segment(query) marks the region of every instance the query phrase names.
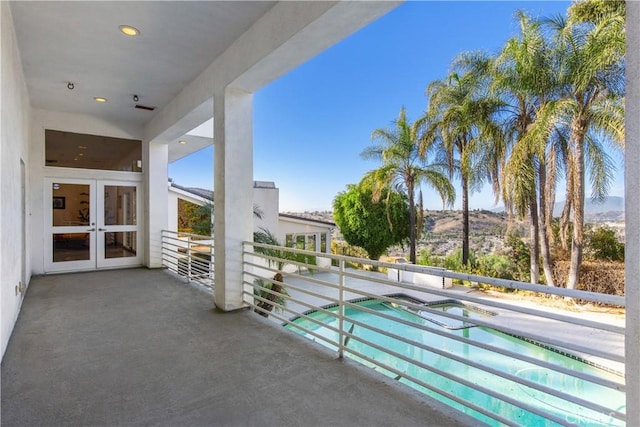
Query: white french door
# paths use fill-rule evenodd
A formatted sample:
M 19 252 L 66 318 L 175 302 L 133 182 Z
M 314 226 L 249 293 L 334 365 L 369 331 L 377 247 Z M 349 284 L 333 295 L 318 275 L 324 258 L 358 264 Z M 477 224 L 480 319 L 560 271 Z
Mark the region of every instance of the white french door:
M 45 180 L 45 211 L 49 213 L 45 217 L 45 234 L 46 258 L 45 267 L 48 272 L 89 270 L 103 268 L 131 266 L 141 265 L 139 224 L 140 200 L 140 184 L 136 182 L 113 181 L 84 179 L 63 179 L 51 178 Z

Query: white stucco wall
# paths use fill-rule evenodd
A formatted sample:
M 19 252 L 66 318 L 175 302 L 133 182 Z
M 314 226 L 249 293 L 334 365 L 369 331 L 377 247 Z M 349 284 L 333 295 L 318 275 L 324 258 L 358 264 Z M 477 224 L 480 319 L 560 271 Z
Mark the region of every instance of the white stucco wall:
M 262 228 L 263 228 L 278 236 L 278 228 L 279 198 L 279 190 L 273 182 L 254 181 L 253 200 L 254 206 L 258 207 L 263 213 L 261 220 L 254 217 L 254 232 Z
M 44 246 L 50 242 L 45 232 L 45 226 L 44 177 L 56 177 L 142 181 L 143 176 L 139 173 L 104 171 L 93 171 L 85 169 L 79 169 L 52 167 L 45 167 L 45 129 L 57 130 L 78 133 L 130 139 L 141 139 L 142 132 L 140 128 L 131 125 L 114 123 L 85 114 L 75 114 L 37 109 L 32 109 L 30 131 L 30 150 L 31 156 L 29 165 L 31 185 L 32 238 L 31 242 L 32 248 L 31 253 L 32 273 L 37 274 L 45 273 Z M 143 200 L 147 191 L 143 188 Z M 145 250 L 143 241 L 141 250 Z M 144 221 L 144 215 L 139 219 Z M 142 169 L 146 170 L 145 164 Z
M 279 235 L 283 242 L 285 238 L 286 234 L 298 234 L 321 233 L 329 233 L 330 237 L 330 232 L 333 227 L 329 226 L 317 225 L 301 222 L 303 221 L 297 221 L 294 219 L 290 219 L 285 217 L 281 217 L 279 223 Z M 330 245 L 330 242 L 327 243 Z
M 169 187 L 168 196 L 168 203 L 167 216 L 168 214 L 167 230 L 174 231 L 178 231 L 178 194 L 174 192 Z
M 3 356 L 20 309 L 24 293 L 16 293 L 16 287 L 23 280 L 25 288 L 30 278 L 30 268 L 27 257 L 23 256 L 23 243 L 25 253 L 29 253 L 28 237 L 30 232 L 27 221 L 25 228 L 27 240 L 23 240 L 22 230 L 24 218 L 22 212 L 22 195 L 21 162 L 24 162 L 25 174 L 26 196 L 29 190 L 29 176 L 27 167 L 29 163 L 28 136 L 29 114 L 29 101 L 15 36 L 15 31 L 8 2 L 0 2 L 0 19 L 1 43 L 0 72 L 1 87 L 0 92 L 0 190 L 0 278 L 1 324 L 0 351 Z M 23 278 L 23 266 L 26 273 Z M 29 211 L 27 203 L 27 216 Z

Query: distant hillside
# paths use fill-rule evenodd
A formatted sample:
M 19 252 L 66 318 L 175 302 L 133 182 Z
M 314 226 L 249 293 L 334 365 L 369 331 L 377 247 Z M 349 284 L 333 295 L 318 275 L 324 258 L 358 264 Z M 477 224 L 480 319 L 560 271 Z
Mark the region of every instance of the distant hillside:
M 599 218 L 611 216 L 614 217 L 624 219 L 624 197 L 608 196 L 602 201 L 592 200 L 589 196 L 585 200 L 585 214 L 588 218 L 591 217 Z M 555 203 L 553 213 L 554 217 L 559 217 L 561 214 L 565 203 L 563 200 Z M 491 209 L 491 212 L 498 213 L 504 212 L 504 206 L 501 206 Z
M 425 230 L 432 235 L 462 235 L 462 211 L 457 210 L 453 211 L 427 210 L 425 213 Z M 497 213 L 486 210 L 472 210 L 469 214 L 470 230 L 472 235 L 504 235 L 508 225 L 508 216 L 504 213 Z M 513 221 L 513 226 L 519 228 L 523 225 L 520 221 Z
M 589 197 L 585 198 L 585 215 L 593 215 L 611 212 L 624 212 L 624 197 L 608 196 L 602 201 L 593 200 Z M 562 201 L 560 202 L 556 202 L 554 206 L 554 216 L 560 216 L 562 212 L 565 203 Z

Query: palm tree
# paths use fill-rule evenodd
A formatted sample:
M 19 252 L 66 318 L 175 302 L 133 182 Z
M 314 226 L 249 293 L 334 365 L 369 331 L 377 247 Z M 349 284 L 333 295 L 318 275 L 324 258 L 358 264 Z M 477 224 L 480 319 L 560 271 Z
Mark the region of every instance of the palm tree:
M 394 123 L 395 127 L 388 129 L 379 128 L 373 131 L 371 136 L 373 141 L 380 142 L 364 150 L 361 154 L 363 158 L 381 160 L 382 166 L 365 174 L 363 180 L 372 183 L 374 191 L 374 198 L 380 197 L 383 188 L 390 188 L 407 195 L 409 203 L 410 219 L 410 262 L 415 263 L 416 259 L 416 220 L 415 191 L 424 183 L 434 188 L 441 196 L 443 204 L 452 205 L 455 199 L 455 190 L 446 176 L 443 172 L 443 165 L 426 162 L 426 155 L 420 156 L 419 152 L 421 136 L 419 123 L 412 124 L 407 120 L 404 106 L 400 111 L 398 118 Z
M 556 62 L 551 45 L 542 32 L 540 23 L 533 21 L 525 14 L 521 12 L 517 14 L 520 25 L 520 35 L 508 40 L 497 56 L 493 58 L 483 54 L 466 54 L 458 59 L 457 66 L 478 76 L 490 76 L 487 80 L 491 87 L 491 92 L 503 99 L 504 107 L 501 112 L 507 145 L 503 149 L 504 158 L 501 172 L 502 196 L 508 209 L 515 212 L 522 218 L 529 216 L 530 228 L 530 279 L 533 284 L 539 281 L 539 259 L 541 254 L 546 283 L 551 286 L 555 285 L 552 273 L 551 249 L 553 209 L 558 178 L 565 169 L 570 154 L 567 150 L 567 140 L 566 133 L 557 119 L 558 93 L 556 74 L 561 65 Z
M 254 242 L 273 246 L 271 247 L 254 247 L 254 252 L 270 257 L 268 260 L 270 266 L 276 265 L 278 270 L 282 270 L 290 261 L 296 265 L 301 264 L 316 265 L 316 258 L 308 255 L 291 252 L 285 249 L 281 249 L 276 247 L 283 247 L 276 237 L 269 230 L 262 228 L 258 231 L 254 232 Z M 267 318 L 274 307 L 284 306 L 289 295 L 284 286 L 283 287 L 284 279 L 281 271 L 277 271 L 272 280 L 257 278 L 254 282 L 254 295 L 266 299 L 267 301 L 256 299 L 256 307 L 255 312 Z
M 530 279 L 532 283 L 539 283 L 539 257 L 541 253 L 546 284 L 554 286 L 550 248 L 551 225 L 558 169 L 558 148 L 553 137 L 555 126 L 551 113 L 555 94 L 554 65 L 551 59 L 551 50 L 540 29 L 540 25 L 532 20 L 521 11 L 518 15 L 520 23 L 520 35 L 508 40 L 496 58 L 492 68 L 493 88 L 507 104 L 504 117 L 505 129 L 509 147 L 509 155 L 503 171 L 503 197 L 505 204 L 516 211 L 520 217 L 530 216 Z
M 560 17 L 545 21 L 553 33 L 559 59 L 558 82 L 561 92 L 561 99 L 558 104 L 557 114 L 558 120 L 563 122 L 568 135 L 568 147 L 569 155 L 567 196 L 573 210 L 573 228 L 571 246 L 571 264 L 566 286 L 572 290 L 577 285 L 582 259 L 584 231 L 585 164 L 589 163 L 593 197 L 602 198 L 607 194 L 610 183 L 612 163 L 604 150 L 603 143 L 617 143 L 622 146 L 624 139 L 624 57 L 619 43 L 610 41 L 612 22 L 620 22 L 620 17 L 614 14 L 609 18 L 584 23 L 566 20 Z
M 420 155 L 426 154 L 428 146 L 435 141 L 441 143 L 445 153 L 450 177 L 455 173 L 460 176 L 462 191 L 463 231 L 462 264 L 467 266 L 469 258 L 469 193 L 480 189 L 485 180 L 497 182 L 497 171 L 494 154 L 502 139 L 500 130 L 495 118 L 501 106 L 501 101 L 489 94 L 483 77 L 470 72 L 461 75 L 454 72 L 445 80 L 432 82 L 427 89 L 429 100 L 427 111 L 419 123 L 424 123 L 426 129 L 421 140 Z

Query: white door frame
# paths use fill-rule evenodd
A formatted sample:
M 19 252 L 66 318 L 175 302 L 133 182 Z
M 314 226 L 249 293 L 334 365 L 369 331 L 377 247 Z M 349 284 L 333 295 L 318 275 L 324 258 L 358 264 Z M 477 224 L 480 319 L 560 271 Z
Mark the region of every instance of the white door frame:
M 45 260 L 44 265 L 46 273 L 94 270 L 96 269 L 126 267 L 142 265 L 143 259 L 141 247 L 143 229 L 142 222 L 142 196 L 141 191 L 142 183 L 138 181 L 121 180 L 103 180 L 96 178 L 58 178 L 46 177 L 44 181 L 44 206 L 45 234 L 44 238 L 45 246 Z M 53 211 L 52 207 L 53 187 L 55 183 L 89 185 L 89 209 L 90 225 L 83 225 L 53 226 Z M 136 188 L 135 212 L 136 225 L 105 225 L 104 189 L 105 185 L 128 186 Z M 88 233 L 88 239 L 89 259 L 80 261 L 53 262 L 54 234 L 66 234 L 68 233 Z M 105 249 L 105 234 L 111 232 L 129 232 L 136 231 L 135 242 L 129 242 L 135 246 L 136 255 L 131 257 L 106 258 Z
M 97 268 L 123 267 L 132 266 L 138 266 L 142 264 L 141 250 L 139 250 L 141 241 L 140 213 L 141 201 L 141 184 L 138 182 L 106 180 L 98 180 L 96 192 L 97 196 L 97 256 L 96 260 Z M 129 200 L 124 196 L 127 200 L 121 200 L 122 211 L 125 211 L 131 207 L 130 205 L 134 203 L 136 211 L 133 216 L 136 218 L 136 225 L 106 225 L 104 200 L 104 186 L 120 186 L 135 187 L 136 200 Z M 131 242 L 136 252 L 136 256 L 132 257 L 106 258 L 105 242 L 106 234 L 110 232 L 136 232 L 135 242 Z

